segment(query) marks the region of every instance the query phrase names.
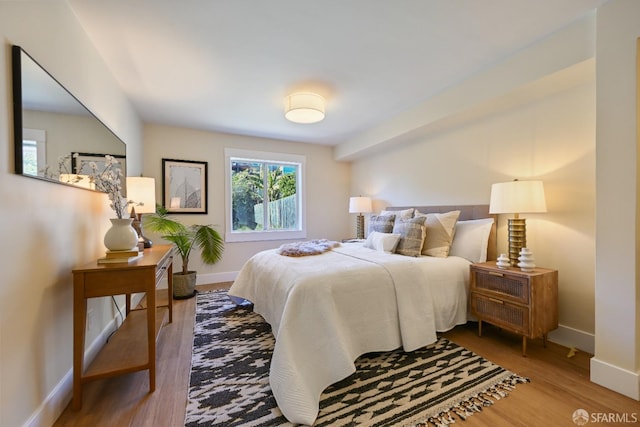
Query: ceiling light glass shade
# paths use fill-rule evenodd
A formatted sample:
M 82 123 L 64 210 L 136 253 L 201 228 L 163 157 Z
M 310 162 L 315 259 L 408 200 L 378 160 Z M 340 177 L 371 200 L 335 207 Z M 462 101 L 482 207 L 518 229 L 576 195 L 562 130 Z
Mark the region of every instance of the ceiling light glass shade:
M 370 197 L 351 197 L 349 205 L 349 213 L 367 213 L 372 212 L 372 203 Z
M 300 92 L 289 95 L 285 99 L 285 117 L 292 122 L 306 124 L 319 122 L 325 118 L 325 101 L 323 97 L 317 94 L 308 92 Z
M 542 181 L 521 181 L 516 180 L 508 182 L 492 184 L 491 192 L 489 213 L 494 214 L 517 213 L 541 213 L 547 211 L 543 183 Z
M 133 207 L 135 208 L 135 212 L 139 214 L 148 213 L 154 213 L 156 208 L 155 189 L 155 179 L 148 177 L 126 177 L 127 195 L 127 200 L 133 201 Z

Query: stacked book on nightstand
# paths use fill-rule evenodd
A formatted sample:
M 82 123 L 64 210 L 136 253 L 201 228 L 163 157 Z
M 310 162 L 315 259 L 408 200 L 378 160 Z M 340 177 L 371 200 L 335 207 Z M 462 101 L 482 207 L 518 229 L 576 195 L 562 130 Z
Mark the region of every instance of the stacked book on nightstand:
M 128 263 L 138 259 L 143 256 L 143 252 L 138 250 L 138 248 L 130 250 L 123 250 L 117 251 L 107 250 L 106 256 L 97 260 L 98 264 L 123 263 Z

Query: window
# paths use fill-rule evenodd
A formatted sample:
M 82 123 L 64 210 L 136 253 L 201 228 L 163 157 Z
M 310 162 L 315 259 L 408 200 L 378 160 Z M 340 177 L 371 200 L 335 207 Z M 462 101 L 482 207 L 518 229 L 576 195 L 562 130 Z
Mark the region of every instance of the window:
M 45 174 L 46 164 L 46 134 L 44 130 L 23 128 L 23 174 L 35 176 L 42 176 Z
M 303 176 L 305 159 L 303 156 L 232 149 L 225 149 L 226 167 L 226 209 L 227 213 L 226 226 L 226 241 L 230 242 L 302 238 L 307 236 L 303 212 L 304 202 Z

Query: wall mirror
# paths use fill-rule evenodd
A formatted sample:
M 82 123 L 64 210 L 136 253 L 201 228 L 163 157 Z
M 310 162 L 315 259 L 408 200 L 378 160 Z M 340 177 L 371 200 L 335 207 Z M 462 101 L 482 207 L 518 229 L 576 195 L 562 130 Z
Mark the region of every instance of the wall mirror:
M 15 161 L 15 173 L 47 181 L 86 188 L 92 188 L 85 171 L 77 171 L 77 166 L 83 166 L 84 161 L 95 161 L 98 166 L 104 165 L 104 156 L 110 154 L 119 160 L 123 175 L 126 176 L 126 145 L 104 124 L 19 46 L 12 46 L 12 59 Z

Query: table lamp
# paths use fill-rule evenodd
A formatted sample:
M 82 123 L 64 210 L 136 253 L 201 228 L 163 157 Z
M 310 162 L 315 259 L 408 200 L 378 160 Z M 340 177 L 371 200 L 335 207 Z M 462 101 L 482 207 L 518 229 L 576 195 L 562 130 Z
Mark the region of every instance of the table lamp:
M 545 199 L 543 183 L 538 180 L 524 181 L 515 180 L 510 182 L 498 183 L 492 184 L 489 211 L 490 214 L 514 214 L 513 218 L 508 219 L 509 260 L 512 266 L 517 266 L 519 254 L 522 248 L 526 247 L 526 224 L 525 219 L 519 217 L 519 213 L 541 213 L 547 211 Z
M 349 205 L 349 213 L 358 213 L 356 220 L 356 239 L 364 239 L 364 218 L 363 213 L 368 213 L 372 212 L 372 206 L 371 199 L 368 197 L 357 196 L 359 197 L 351 197 Z
M 152 248 L 152 242 L 148 238 L 144 236 L 142 226 L 142 214 L 147 213 L 154 213 L 156 208 L 155 189 L 155 179 L 148 177 L 126 177 L 127 193 L 127 200 L 132 201 L 131 218 L 134 218 L 132 225 L 138 234 L 140 242 L 143 242 L 145 248 Z

